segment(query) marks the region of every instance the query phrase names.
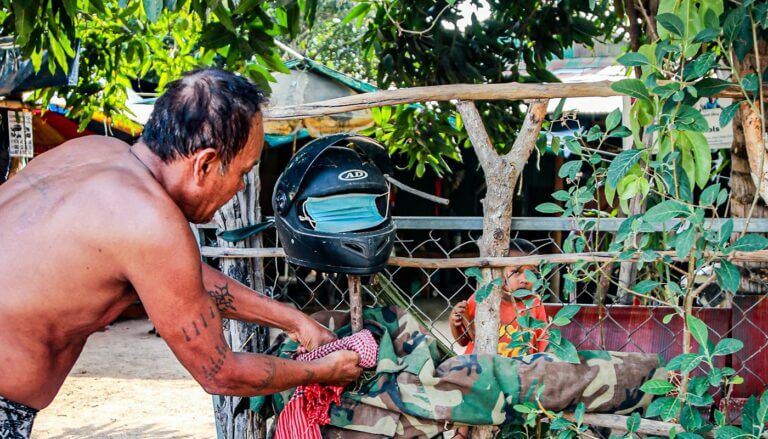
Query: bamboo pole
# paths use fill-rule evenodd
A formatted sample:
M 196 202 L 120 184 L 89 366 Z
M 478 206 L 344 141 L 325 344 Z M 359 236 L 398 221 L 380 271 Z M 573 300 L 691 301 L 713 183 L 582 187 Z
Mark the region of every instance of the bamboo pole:
M 500 268 L 508 266 L 536 265 L 540 262 L 560 263 L 591 262 L 608 262 L 619 261 L 620 252 L 586 252 L 507 257 L 442 258 L 424 258 L 390 257 L 387 265 L 402 267 L 439 269 L 444 268 L 466 268 L 470 267 L 491 268 Z M 286 257 L 283 248 L 227 248 L 203 246 L 200 254 L 205 257 L 224 258 L 249 258 Z M 712 252 L 705 252 L 704 257 L 728 257 L 730 261 L 749 262 L 768 262 L 768 249 L 754 252 L 733 252 L 728 255 Z M 684 261 L 688 259 L 677 258 L 674 251 L 661 251 L 657 253 L 659 259 L 666 256 L 675 261 Z M 634 261 L 640 260 L 640 253 L 623 260 Z
M 586 413 L 583 417 L 583 423 L 595 426 L 609 428 L 615 430 L 626 431 L 628 416 L 609 414 Z M 639 428 L 635 433 L 648 435 L 668 437 L 672 428 L 678 433 L 687 431 L 679 424 L 653 420 L 641 419 Z M 716 430 L 705 433 L 700 433 L 707 439 L 714 439 Z M 575 417 L 573 413 L 566 412 L 562 416 L 571 421 L 575 421 Z
M 347 275 L 350 303 L 350 321 L 353 333 L 360 332 L 363 328 L 362 305 L 360 278 L 359 276 Z
M 515 83 L 489 84 L 455 84 L 386 90 L 347 96 L 318 102 L 299 105 L 267 108 L 263 113 L 266 120 L 282 120 L 301 119 L 377 107 L 430 101 L 471 100 L 513 100 L 546 99 L 577 97 L 602 97 L 619 96 L 623 94 L 611 90 L 611 81 L 600 81 L 596 82 L 572 83 Z M 739 98 L 743 97 L 740 87 L 732 86 L 719 93 L 715 97 Z

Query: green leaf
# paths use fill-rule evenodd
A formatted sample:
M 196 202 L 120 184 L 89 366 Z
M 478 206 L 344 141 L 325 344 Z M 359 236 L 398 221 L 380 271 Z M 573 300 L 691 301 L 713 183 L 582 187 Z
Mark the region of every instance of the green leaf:
M 483 275 L 481 270 L 477 267 L 468 267 L 464 272 L 466 276 L 474 278 L 479 281 L 483 281 Z
M 709 128 L 707 121 L 700 112 L 700 111 L 689 105 L 681 105 L 674 122 L 679 130 L 684 131 L 707 132 Z
M 539 212 L 548 214 L 557 213 L 561 213 L 565 210 L 560 206 L 550 202 L 546 202 L 548 203 L 543 203 L 539 205 L 534 209 Z
M 713 356 L 717 356 L 728 355 L 737 352 L 743 348 L 743 342 L 739 340 L 731 338 L 721 339 L 718 343 L 713 351 Z
M 624 126 L 620 126 L 610 132 L 608 136 L 608 137 L 617 138 L 621 138 L 628 137 L 633 134 L 632 133 L 629 128 L 628 128 Z
M 719 193 L 721 188 L 719 183 L 716 183 L 705 188 L 702 192 L 700 196 L 700 203 L 704 206 L 709 206 L 714 205 L 715 200 Z
M 686 397 L 688 403 L 694 406 L 700 407 L 711 406 L 714 402 L 714 401 L 711 395 L 706 393 L 702 396 L 697 395 L 688 393 Z M 712 372 L 712 370 L 709 371 Z
M 219 3 L 213 10 L 214 14 L 215 14 L 219 21 L 225 28 L 231 32 L 235 32 L 234 24 L 230 16 L 229 11 L 225 8 L 223 3 Z M 265 58 L 266 61 L 270 61 L 269 60 Z
M 739 32 L 739 29 L 746 16 L 746 10 L 743 8 L 734 8 L 725 18 L 723 26 L 723 40 L 728 45 L 732 43 L 736 38 Z
M 673 358 L 667 363 L 666 368 L 669 370 L 679 370 L 683 373 L 691 372 L 693 370 L 702 362 L 704 358 L 700 354 L 692 353 L 678 355 Z
M 552 322 L 555 326 L 564 326 L 570 323 L 573 316 L 578 313 L 580 309 L 580 305 L 567 305 L 560 309 L 557 313 Z
M 670 32 L 678 36 L 685 36 L 685 27 L 683 22 L 680 18 L 673 14 L 669 13 L 663 13 L 656 16 L 657 23 Z
M 741 86 L 745 91 L 753 93 L 757 91 L 759 87 L 759 81 L 757 75 L 754 73 L 750 73 L 743 77 L 741 81 Z
M 581 160 L 574 160 L 564 163 L 560 168 L 558 174 L 560 178 L 566 178 L 575 179 L 579 171 L 581 170 L 582 164 Z
M 636 412 L 627 418 L 626 424 L 628 433 L 635 433 L 640 426 L 641 418 L 639 413 Z
M 568 149 L 573 153 L 579 155 L 581 155 L 582 151 L 582 146 L 580 142 L 576 139 L 572 137 L 566 137 L 565 140 Z
M 11 2 L 15 21 L 16 43 L 20 46 L 26 46 L 28 43 L 28 39 L 31 33 L 35 23 L 36 14 L 39 2 L 35 1 L 30 2 L 24 1 Z
M 680 419 L 680 423 L 683 428 L 687 430 L 687 432 L 681 432 L 678 436 L 679 438 L 694 439 L 692 438 L 703 439 L 703 438 L 697 434 L 690 432 L 696 431 L 703 426 L 703 420 L 700 414 L 696 408 L 688 404 L 683 405 Z
M 740 108 L 741 102 L 735 102 L 723 109 L 719 118 L 720 128 L 724 127 L 729 124 L 736 114 L 739 108 Z
M 72 18 L 74 19 L 77 13 L 77 0 L 63 0 L 63 5 L 67 15 Z
M 688 256 L 694 244 L 696 235 L 694 227 L 688 227 L 683 231 L 675 235 L 674 243 L 674 247 L 676 251 L 676 256 L 679 258 L 684 258 Z
M 708 97 L 713 96 L 729 87 L 729 86 L 733 85 L 732 83 L 721 79 L 715 78 L 704 78 L 696 83 L 695 87 L 700 97 Z
M 700 188 L 704 188 L 708 182 L 711 170 L 712 154 L 706 137 L 700 132 L 689 131 L 685 131 L 680 134 L 687 140 L 692 150 L 695 160 L 695 182 Z
M 696 317 L 689 314 L 686 318 L 687 325 L 694 339 L 698 342 L 702 349 L 706 349 L 708 338 L 708 330 L 705 323 Z
M 730 248 L 735 251 L 745 251 L 749 252 L 763 250 L 768 248 L 768 238 L 761 235 L 755 234 L 748 234 L 737 239 L 735 243 Z
M 692 41 L 694 44 L 715 41 L 720 34 L 720 30 L 713 28 L 706 28 L 701 31 L 696 35 Z
M 163 0 L 141 0 L 144 8 L 145 14 L 148 20 L 153 23 L 157 22 L 162 12 L 163 6 Z
M 53 54 L 57 63 L 64 71 L 66 74 L 68 71 L 68 65 L 66 56 L 63 49 L 59 43 L 55 38 L 52 32 L 48 32 L 50 47 L 51 51 Z
M 715 64 L 715 54 L 712 52 L 706 52 L 685 66 L 683 74 L 685 82 L 700 78 L 709 72 Z
M 605 121 L 606 127 L 606 132 L 610 131 L 617 127 L 621 121 L 622 115 L 620 108 L 616 108 L 607 116 Z
M 741 416 L 742 426 L 747 432 L 756 436 L 761 425 L 758 420 L 759 403 L 757 398 L 753 395 L 748 398 L 742 410 Z
M 575 417 L 574 415 L 576 421 L 579 426 L 583 423 L 584 415 L 586 411 L 586 408 L 583 402 L 579 402 L 574 412 Z
M 641 66 L 644 65 L 650 65 L 650 62 L 646 56 L 640 53 L 635 52 L 631 52 L 623 55 L 616 60 L 625 67 Z
M 726 260 L 722 260 L 718 266 L 715 266 L 715 273 L 717 278 L 717 282 L 720 287 L 731 292 L 736 292 L 739 286 L 740 276 L 739 270 L 730 262 Z
M 641 294 L 646 294 L 658 287 L 661 283 L 659 281 L 646 279 L 636 284 L 633 288 L 634 291 Z
M 658 379 L 654 379 L 644 382 L 639 389 L 648 394 L 655 395 L 665 395 L 677 388 L 672 384 L 666 380 Z
M 668 411 L 670 406 L 674 405 L 675 398 L 669 397 L 662 397 L 664 398 L 659 398 L 652 401 L 647 408 L 645 414 L 645 418 L 652 418 L 660 416 L 661 413 Z
M 550 343 L 550 347 L 553 353 L 561 360 L 570 363 L 576 364 L 580 364 L 578 353 L 575 347 L 568 339 L 562 338 L 558 344 Z
M 535 411 L 536 410 L 526 405 L 520 404 L 515 404 L 514 406 L 513 404 L 513 409 L 518 412 L 527 414 Z
M 349 12 L 342 21 L 341 25 L 345 25 L 355 19 L 366 14 L 371 10 L 372 4 L 368 2 L 364 2 L 359 4 L 353 8 Z
M 738 438 L 745 439 L 749 436 L 745 431 L 737 427 L 733 426 L 725 426 L 718 428 L 715 432 L 715 439 L 734 439 Z
M 240 2 L 232 13 L 233 15 L 237 15 L 242 14 L 249 11 L 264 1 L 262 0 L 241 0 Z
M 618 93 L 644 100 L 652 102 L 646 87 L 642 81 L 638 79 L 625 79 L 618 81 L 611 84 L 611 89 Z
M 629 150 L 623 151 L 613 158 L 608 168 L 607 175 L 607 184 L 615 188 L 621 180 L 634 165 L 638 163 L 642 156 L 642 150 L 633 149 Z
M 644 214 L 643 218 L 646 223 L 654 224 L 663 223 L 671 219 L 678 217 L 688 217 L 692 213 L 689 206 L 678 201 L 674 200 L 667 200 L 652 207 Z
M 669 421 L 676 417 L 680 409 L 682 404 L 679 398 L 674 398 L 668 404 L 664 404 L 661 408 L 660 417 L 663 421 Z M 672 436 L 670 434 L 670 439 Z

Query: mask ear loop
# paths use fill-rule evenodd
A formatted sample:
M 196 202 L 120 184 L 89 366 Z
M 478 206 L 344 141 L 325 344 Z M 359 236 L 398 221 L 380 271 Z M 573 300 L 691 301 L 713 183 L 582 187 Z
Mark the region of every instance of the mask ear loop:
M 384 212 L 384 218 L 388 218 L 389 216 L 389 201 L 392 194 L 392 187 L 389 182 L 389 180 L 387 180 L 387 192 L 388 193 L 379 195 L 381 197 L 386 196 L 387 198 L 387 207 L 385 211 Z
M 307 221 L 309 223 L 313 230 L 316 230 L 316 223 L 308 213 L 306 209 L 306 205 L 307 201 L 304 201 L 304 203 L 302 203 L 302 210 L 304 215 L 303 216 L 299 215 L 299 219 L 303 221 Z

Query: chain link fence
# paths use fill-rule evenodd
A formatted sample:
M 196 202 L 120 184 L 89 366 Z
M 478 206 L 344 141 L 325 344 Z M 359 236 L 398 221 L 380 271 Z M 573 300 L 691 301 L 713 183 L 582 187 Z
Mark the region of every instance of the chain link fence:
M 579 350 L 600 350 L 657 353 L 667 361 L 683 351 L 683 324 L 679 317 L 669 318 L 675 309 L 646 300 L 627 305 L 619 304 L 619 279 L 620 263 L 603 263 L 593 278 L 566 285 L 569 264 L 554 265 L 542 278 L 543 289 L 535 291 L 542 300 L 547 317 L 553 317 L 566 304 L 578 304 L 581 308 L 568 325 L 561 328 L 562 336 L 570 341 Z M 451 331 L 451 314 L 457 304 L 470 298 L 478 287 L 475 279 L 460 268 L 439 269 L 391 266 L 372 279 L 363 279 L 364 306 L 398 305 L 419 319 L 423 324 L 451 353 L 464 354 L 466 348 Z M 728 396 L 735 401 L 763 391 L 768 383 L 768 300 L 764 294 L 727 294 L 714 287 L 706 289 L 694 310 L 694 314 L 706 323 L 714 343 L 723 338 L 735 338 L 744 342 L 744 348 L 735 354 L 718 357 L 716 366 L 733 368 L 745 380 Z M 279 300 L 290 303 L 308 314 L 324 310 L 349 310 L 346 276 L 319 272 L 292 266 L 282 257 L 263 258 L 265 293 Z M 398 225 L 398 237 L 392 255 L 403 257 L 443 259 L 477 257 L 479 252 L 476 243 L 481 234 L 477 224 L 465 224 L 466 228 L 426 228 L 426 218 L 416 229 L 405 229 Z M 542 225 L 534 222 L 516 233 L 516 237 L 530 240 L 542 254 L 563 252 L 559 245 L 570 233 L 566 225 L 559 230 L 541 231 Z M 281 247 L 272 229 L 263 234 L 264 247 Z M 760 268 L 742 267 L 742 276 L 760 280 Z M 613 238 L 609 230 L 592 237 L 595 243 L 608 242 Z M 718 402 L 725 395 L 713 395 Z M 216 239 L 208 239 L 210 246 Z

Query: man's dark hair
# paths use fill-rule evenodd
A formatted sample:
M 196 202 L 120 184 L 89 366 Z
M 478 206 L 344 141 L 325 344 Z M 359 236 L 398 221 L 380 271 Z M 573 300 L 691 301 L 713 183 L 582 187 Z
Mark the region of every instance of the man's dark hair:
M 261 105 L 266 102 L 265 92 L 243 77 L 218 69 L 201 69 L 186 73 L 178 80 L 169 83 L 167 89 L 157 100 L 142 134 L 142 140 L 164 163 L 191 155 L 201 149 L 211 147 L 217 149 L 224 167 L 245 147 L 255 113 L 261 111 Z
M 538 248 L 531 242 L 525 239 L 519 238 L 514 238 L 510 240 L 509 250 L 509 254 L 538 255 L 539 253 Z

